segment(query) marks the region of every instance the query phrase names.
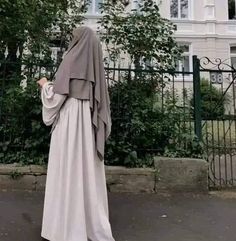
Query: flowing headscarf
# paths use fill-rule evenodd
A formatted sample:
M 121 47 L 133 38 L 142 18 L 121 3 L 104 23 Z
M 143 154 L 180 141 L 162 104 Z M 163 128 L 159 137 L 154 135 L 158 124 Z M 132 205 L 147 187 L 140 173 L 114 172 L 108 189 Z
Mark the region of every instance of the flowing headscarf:
M 103 57 L 101 44 L 92 29 L 83 26 L 73 30 L 73 38 L 69 46 L 66 54 L 57 71 L 54 86 L 54 92 L 59 94 L 68 95 L 70 94 L 70 80 L 73 79 L 88 81 L 89 85 L 89 98 L 92 117 L 92 123 L 94 128 L 95 142 L 98 156 L 102 161 L 104 158 L 104 148 L 106 140 L 110 134 L 111 130 L 110 103 L 103 62 Z

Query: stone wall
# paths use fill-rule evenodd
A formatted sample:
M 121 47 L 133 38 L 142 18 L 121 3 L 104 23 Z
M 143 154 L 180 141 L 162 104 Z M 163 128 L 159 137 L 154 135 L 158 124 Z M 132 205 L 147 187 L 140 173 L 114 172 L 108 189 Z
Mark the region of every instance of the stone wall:
M 189 191 L 205 192 L 208 191 L 208 165 L 206 161 L 198 159 L 180 159 L 156 157 L 155 160 L 155 168 L 130 168 L 106 166 L 106 174 L 108 191 L 113 192 L 149 193 L 170 192 L 180 191 L 184 192 Z M 21 190 L 44 191 L 45 187 L 47 170 L 45 166 L 29 165 L 31 166 L 21 166 L 18 164 L 0 164 L 0 189 L 4 190 Z

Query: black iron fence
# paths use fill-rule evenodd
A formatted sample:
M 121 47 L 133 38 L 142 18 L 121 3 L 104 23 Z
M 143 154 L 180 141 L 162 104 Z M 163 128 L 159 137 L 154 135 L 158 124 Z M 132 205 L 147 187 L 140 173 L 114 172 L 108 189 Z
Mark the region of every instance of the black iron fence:
M 201 60 L 193 56 L 193 71 L 159 71 L 148 69 L 139 69 L 106 67 L 106 75 L 110 92 L 113 128 L 112 133 L 107 145 L 106 154 L 106 160 L 111 165 L 141 166 L 146 165 L 152 165 L 152 155 L 162 155 L 178 157 L 206 157 L 210 164 L 209 177 L 211 187 L 235 186 L 236 176 L 236 163 L 235 150 L 236 146 L 235 97 L 235 68 L 222 62 L 213 62 L 206 58 Z M 41 113 L 40 92 L 35 81 L 42 76 L 53 77 L 57 68 L 53 65 L 26 63 L 9 63 L 5 61 L 0 63 L 0 162 L 44 163 L 47 159 L 49 140 L 49 130 L 43 126 L 41 119 Z
M 195 133 L 193 83 L 193 72 L 160 71 L 131 69 L 107 68 L 106 71 L 109 85 L 111 100 L 113 127 L 111 142 L 108 142 L 108 150 L 113 149 L 111 157 L 108 152 L 108 159 L 116 160 L 120 164 L 120 160 L 130 162 L 134 159 L 140 157 L 143 163 L 147 154 L 166 155 L 171 156 L 186 157 L 188 156 L 197 157 L 201 156 L 202 151 Z

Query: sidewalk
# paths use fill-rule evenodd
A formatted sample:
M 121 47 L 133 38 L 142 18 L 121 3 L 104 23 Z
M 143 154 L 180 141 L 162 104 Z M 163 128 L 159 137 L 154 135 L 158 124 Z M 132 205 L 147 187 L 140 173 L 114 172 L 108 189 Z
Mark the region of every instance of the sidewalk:
M 166 195 L 162 196 L 154 194 L 145 194 L 141 195 L 109 193 L 111 223 L 116 241 L 236 241 L 236 192 L 232 196 L 227 194 L 223 194 L 219 197 L 216 195 L 204 195 L 182 194 L 171 196 Z M 41 192 L 21 192 L 0 192 L 0 241 L 42 241 L 40 236 L 43 201 L 44 194 Z

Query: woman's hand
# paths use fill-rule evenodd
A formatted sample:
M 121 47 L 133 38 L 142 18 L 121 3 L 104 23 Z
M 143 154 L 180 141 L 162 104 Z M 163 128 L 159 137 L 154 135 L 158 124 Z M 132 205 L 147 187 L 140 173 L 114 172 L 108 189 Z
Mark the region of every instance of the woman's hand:
M 42 88 L 44 84 L 48 82 L 47 78 L 45 77 L 44 77 L 39 80 L 37 82 L 41 88 Z

